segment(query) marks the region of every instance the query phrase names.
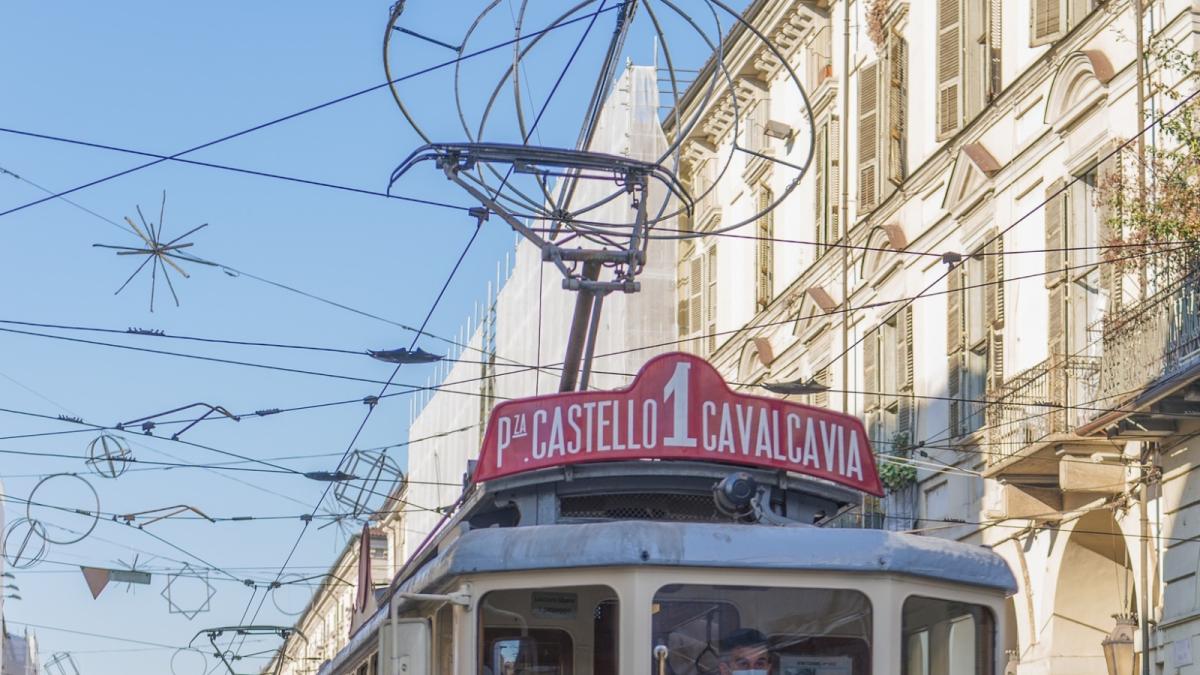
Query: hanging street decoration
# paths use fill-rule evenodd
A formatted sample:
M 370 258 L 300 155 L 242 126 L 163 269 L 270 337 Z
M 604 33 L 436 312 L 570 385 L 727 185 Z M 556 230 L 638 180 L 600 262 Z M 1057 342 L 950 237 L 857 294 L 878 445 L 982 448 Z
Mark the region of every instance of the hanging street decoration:
M 348 456 L 338 471 L 353 477 L 335 483 L 334 494 L 336 500 L 349 508 L 352 516 L 357 517 L 369 512 L 385 508 L 396 488 L 403 479 L 403 472 L 392 458 L 387 455 L 386 451 L 356 450 Z M 371 503 L 384 502 L 377 508 L 371 508 Z
M 100 513 L 100 500 L 97 492 L 89 481 L 75 474 L 61 473 L 47 476 L 41 479 L 30 492 L 26 505 L 26 517 L 46 525 L 39 533 L 50 544 L 68 545 L 80 542 L 94 531 L 99 521 Z M 50 537 L 49 528 L 61 533 Z
M 45 527 L 38 521 L 27 518 L 20 518 L 10 523 L 5 533 L 2 544 L 2 551 L 5 562 L 14 569 L 27 569 L 41 562 L 46 556 L 49 546 L 45 533 Z
M 132 570 L 79 566 L 94 600 L 98 597 L 110 581 L 131 584 L 150 585 L 152 577 L 150 573 Z
M 207 573 L 196 569 L 185 563 L 182 569 L 177 573 L 169 575 L 168 580 L 161 594 L 168 604 L 168 612 L 172 614 L 180 614 L 189 620 L 201 613 L 209 611 L 211 598 L 216 595 L 216 588 L 208 581 Z
M 141 238 L 145 246 L 135 247 L 101 244 L 93 244 L 94 247 L 113 249 L 118 256 L 128 255 L 144 256 L 144 260 L 114 293 L 119 294 L 149 264 L 151 268 L 150 311 L 153 312 L 157 286 L 158 269 L 162 269 L 162 274 L 176 306 L 180 305 L 168 268 L 185 278 L 191 277 L 176 261 L 196 262 L 211 264 L 179 252 L 194 245 L 190 242 L 182 242 L 185 238 L 206 227 L 207 223 L 202 224 L 168 241 L 163 241 L 163 224 L 165 209 L 165 189 L 160 207 L 160 217 L 157 224 L 147 221 L 139 205 L 136 209 L 141 223 L 141 227 L 129 217 L 124 218 L 136 235 Z
M 133 460 L 132 452 L 127 442 L 119 436 L 108 434 L 101 434 L 89 443 L 87 465 L 93 472 L 104 478 L 114 479 L 122 475 Z

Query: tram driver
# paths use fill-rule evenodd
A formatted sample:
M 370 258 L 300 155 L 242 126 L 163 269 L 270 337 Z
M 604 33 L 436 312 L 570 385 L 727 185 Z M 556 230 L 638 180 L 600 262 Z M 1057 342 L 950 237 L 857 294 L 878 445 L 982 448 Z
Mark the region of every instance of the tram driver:
M 721 651 L 718 667 L 721 675 L 770 675 L 772 668 L 767 639 L 763 633 L 752 628 L 742 628 L 725 637 L 720 643 Z

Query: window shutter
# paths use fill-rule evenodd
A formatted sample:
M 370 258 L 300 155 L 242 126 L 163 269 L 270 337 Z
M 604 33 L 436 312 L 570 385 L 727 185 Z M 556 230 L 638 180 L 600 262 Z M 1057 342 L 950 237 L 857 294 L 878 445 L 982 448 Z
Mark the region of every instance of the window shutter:
M 825 237 L 827 232 L 826 225 L 828 221 L 826 190 L 826 178 L 827 146 L 829 130 L 828 122 L 818 127 L 818 131 L 815 139 L 814 158 L 814 203 L 816 235 L 814 239 L 820 244 L 828 244 L 829 242 Z
M 879 110 L 879 63 L 873 63 L 860 69 L 858 77 L 858 198 L 859 202 L 858 216 L 862 216 L 875 207 L 877 201 L 879 140 L 878 114 Z
M 1066 356 L 1068 349 L 1066 342 L 1066 322 L 1067 310 L 1066 293 L 1068 286 L 1064 284 L 1058 284 L 1049 289 L 1048 316 L 1048 358 L 1052 364 L 1060 362 Z
M 869 333 L 863 344 L 863 383 L 864 411 L 870 411 L 879 406 L 879 351 L 880 347 L 879 334 L 877 329 Z
M 963 43 L 964 71 L 962 79 L 964 119 L 971 120 L 982 111 L 988 100 L 990 85 L 990 75 L 991 61 L 988 42 L 988 21 L 989 17 L 987 0 L 964 0 L 962 7 L 963 15 Z
M 678 304 L 677 323 L 679 336 L 682 337 L 689 335 L 689 313 L 690 283 L 688 271 L 690 267 L 690 261 L 682 261 L 678 267 L 678 280 L 677 284 Z
M 961 0 L 938 0 L 937 69 L 937 135 L 940 140 L 953 134 L 958 128 L 961 116 L 962 44 Z
M 708 251 L 705 261 L 705 280 L 707 285 L 704 289 L 704 298 L 707 340 L 709 353 L 715 351 L 717 342 L 716 329 L 717 271 L 717 249 L 714 245 Z
M 1110 205 L 1108 194 L 1113 191 L 1121 189 L 1121 155 L 1119 151 L 1103 161 L 1098 168 L 1096 206 L 1101 245 L 1108 245 L 1121 239 L 1120 222 Z M 1123 276 L 1115 264 L 1105 262 L 1103 253 L 1100 259 L 1101 286 L 1107 297 L 1107 312 L 1111 313 L 1120 311 L 1123 304 Z M 1104 151 L 1106 155 L 1119 147 L 1119 141 L 1113 141 L 1106 145 Z
M 701 331 L 703 327 L 703 313 L 704 309 L 702 296 L 704 287 L 703 268 L 703 259 L 699 254 L 690 260 L 688 279 L 689 286 L 688 291 L 689 298 L 688 303 L 689 312 L 688 325 L 688 334 L 693 335 Z
M 1003 239 L 993 231 L 990 242 L 985 246 L 985 280 L 988 285 L 985 290 L 985 308 L 986 316 L 990 325 L 997 328 L 1003 327 L 1005 321 L 1004 270 Z
M 903 348 L 900 361 L 900 371 L 897 380 L 902 389 L 912 390 L 915 386 L 914 335 L 913 308 L 909 305 L 900 311 L 898 332 L 903 342 Z
M 840 119 L 832 116 L 828 124 L 829 140 L 827 151 L 828 155 L 829 170 L 827 175 L 829 216 L 831 243 L 840 240 L 840 208 L 842 196 L 841 191 L 841 154 Z
M 1004 384 L 1004 346 L 1003 331 L 994 327 L 989 330 L 989 370 L 987 376 L 987 388 L 990 391 L 998 388 Z
M 887 139 L 889 144 L 887 163 L 888 179 L 895 185 L 902 183 L 906 176 L 907 95 L 908 52 L 906 40 L 894 35 L 890 38 L 888 68 L 889 72 L 888 127 Z
M 989 325 L 988 336 L 988 365 L 987 386 L 989 390 L 1000 387 L 1004 379 L 1004 351 L 1003 328 L 1005 321 L 1004 270 L 1003 237 L 993 230 L 985 250 L 985 281 L 988 285 L 985 289 L 985 306 L 986 318 Z
M 903 308 L 899 313 L 897 332 L 902 340 L 900 358 L 898 362 L 899 372 L 896 379 L 900 389 L 897 401 L 897 431 L 907 437 L 909 442 L 912 442 L 913 413 L 915 401 L 912 396 L 914 389 L 914 351 L 912 305 Z
M 828 391 L 822 391 L 815 394 L 812 399 L 813 405 L 823 408 L 827 408 L 829 404 L 829 396 Z M 830 380 L 828 368 L 823 368 L 812 378 L 819 384 L 828 386 Z
M 767 308 L 773 296 L 773 213 L 770 209 L 770 205 L 774 201 L 772 192 L 764 187 L 759 190 L 758 210 L 761 214 L 758 220 L 757 263 L 757 302 L 759 311 Z
M 1030 33 L 1032 46 L 1037 46 L 1051 42 L 1065 33 L 1065 0 L 1032 0 Z
M 1003 33 L 1002 8 L 1001 0 L 989 0 L 988 38 L 989 70 L 989 102 L 995 98 L 1003 89 L 1002 57 Z
M 1066 223 L 1066 206 L 1065 181 L 1059 178 L 1049 185 L 1046 192 L 1046 205 L 1044 209 L 1045 225 L 1045 286 L 1050 287 L 1063 283 L 1065 277 L 1066 257 L 1065 245 Z
M 950 399 L 949 410 L 951 436 L 956 437 L 961 435 L 962 426 L 961 421 L 963 407 L 962 402 L 957 399 L 961 394 L 961 384 L 963 360 L 963 325 L 964 317 L 962 299 L 962 268 L 961 264 L 951 270 L 948 277 L 947 312 L 947 350 L 948 360 L 947 383 L 947 395 Z

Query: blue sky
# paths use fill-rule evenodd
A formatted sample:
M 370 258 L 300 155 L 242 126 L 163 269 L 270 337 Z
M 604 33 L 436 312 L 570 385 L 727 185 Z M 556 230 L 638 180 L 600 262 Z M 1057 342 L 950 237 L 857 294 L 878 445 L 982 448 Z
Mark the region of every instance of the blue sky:
M 379 49 L 389 7 L 383 2 L 50 3 L 10 0 L 0 12 L 0 126 L 168 155 L 384 81 Z M 476 224 L 456 211 L 167 162 L 78 192 L 69 198 L 113 221 L 136 215 L 137 204 L 156 222 L 162 191 L 167 193 L 163 235 L 170 239 L 203 222 L 209 225 L 191 237 L 193 254 L 409 325 L 419 325 Z M 114 292 L 139 262 L 92 244 L 137 245 L 134 236 L 57 199 L 0 217 L 0 319 L 122 329 L 135 326 L 175 334 L 363 350 L 409 346 L 413 334 L 220 269 L 184 264 L 192 278 L 172 277 L 182 305 L 176 308 L 160 283 L 154 314 L 149 312 L 149 275 L 142 273 L 118 296 Z M 299 519 L 213 524 L 198 520 L 159 522 L 141 531 L 106 519 L 80 544 L 52 547 L 42 565 L 15 571 L 22 599 L 5 604 L 10 632 L 25 623 L 175 646 L 185 644 L 202 627 L 239 623 L 252 590 L 214 574 L 210 609 L 191 620 L 167 612 L 162 576 L 131 593 L 115 586 L 93 601 L 75 564 L 110 565 L 137 557 L 157 571 L 204 563 L 163 543 L 163 539 L 239 577 L 272 579 L 302 528 Z M 0 332 L 0 407 L 109 425 L 197 402 L 249 411 L 359 398 L 376 392 L 377 385 L 200 361 Z M 420 143 L 383 89 L 188 155 L 193 159 L 382 191 L 393 168 Z M 130 472 L 115 481 L 90 475 L 104 512 L 127 513 L 187 503 L 213 516 L 297 516 L 310 510 L 326 485 L 287 475 L 173 469 Z M 331 470 L 364 417 L 365 406 L 354 404 L 281 415 L 200 424 L 184 439 L 257 458 L 320 454 L 326 457 L 280 461 L 297 470 Z M 141 157 L 0 133 L 0 167 L 53 190 L 63 190 L 146 162 Z M 38 332 L 385 380 L 392 366 L 355 355 L 205 344 L 32 328 Z M 171 649 L 41 628 L 42 656 L 68 650 L 88 675 L 169 672 Z M 454 336 L 514 239 L 495 217 L 482 231 L 428 325 L 437 335 Z M 601 17 L 553 101 L 535 142 L 571 146 L 613 21 Z M 461 141 L 451 98 L 450 69 L 404 83 L 416 113 L 434 134 Z M 443 3 L 410 0 L 405 23 L 452 43 L 458 40 L 482 2 Z M 25 499 L 42 475 L 87 471 L 81 460 L 0 454 L 0 476 L 9 495 Z M 538 107 L 586 25 L 584 21 L 548 38 L 528 66 L 529 96 Z M 346 540 L 338 528 L 312 526 L 302 540 L 288 571 L 312 574 L 326 570 Z M 405 441 L 409 405 L 403 396 L 381 404 L 353 446 L 359 448 Z M 463 66 L 466 103 L 474 115 L 512 55 L 505 49 Z M 214 463 L 228 458 L 169 440 L 127 434 L 139 459 Z M 427 165 L 406 176 L 395 192 L 466 205 L 469 200 Z M 0 450 L 82 455 L 96 434 L 88 433 L 0 441 Z M 411 72 L 453 56 L 442 48 L 409 39 L 400 44 L 395 73 Z M 0 413 L 0 436 L 68 430 L 70 423 Z M 37 199 L 44 193 L 9 175 L 0 175 L 0 212 Z M 503 2 L 472 43 L 481 46 L 512 37 L 512 20 Z M 75 481 L 48 482 L 38 498 L 82 505 L 91 496 Z M 653 43 L 647 28 L 639 23 L 625 49 L 637 63 L 650 63 Z M 504 94 L 491 139 L 518 141 L 512 122 L 511 94 Z M 695 69 L 706 54 L 698 41 L 681 36 L 676 56 Z M 427 367 L 403 367 L 396 382 L 424 383 Z M 535 3 L 535 28 L 565 3 Z M 257 623 L 291 623 L 267 601 Z M 9 522 L 24 514 L 24 505 L 3 505 Z M 71 528 L 71 517 L 52 512 L 44 517 Z M 422 339 L 421 348 L 444 353 L 445 344 Z

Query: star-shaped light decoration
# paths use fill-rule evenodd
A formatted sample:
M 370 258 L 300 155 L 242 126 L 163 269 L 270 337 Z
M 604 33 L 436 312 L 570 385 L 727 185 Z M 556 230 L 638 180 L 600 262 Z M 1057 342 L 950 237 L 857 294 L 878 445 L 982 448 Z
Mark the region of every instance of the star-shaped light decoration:
M 139 205 L 136 207 L 142 227 L 127 216 L 125 220 L 144 243 L 145 247 L 135 247 L 99 244 L 92 246 L 117 250 L 115 255 L 139 255 L 146 256 L 144 260 L 114 294 L 119 294 L 149 263 L 151 270 L 150 312 L 154 311 L 157 280 L 157 272 L 161 268 L 165 280 L 177 307 L 180 303 L 168 271 L 168 266 L 186 279 L 191 277 L 175 260 L 204 263 L 205 261 L 179 253 L 183 249 L 191 247 L 194 243 L 181 241 L 207 226 L 206 222 L 169 241 L 162 241 L 163 217 L 165 210 L 165 191 L 164 189 L 160 209 L 160 218 L 157 225 L 146 220 Z

